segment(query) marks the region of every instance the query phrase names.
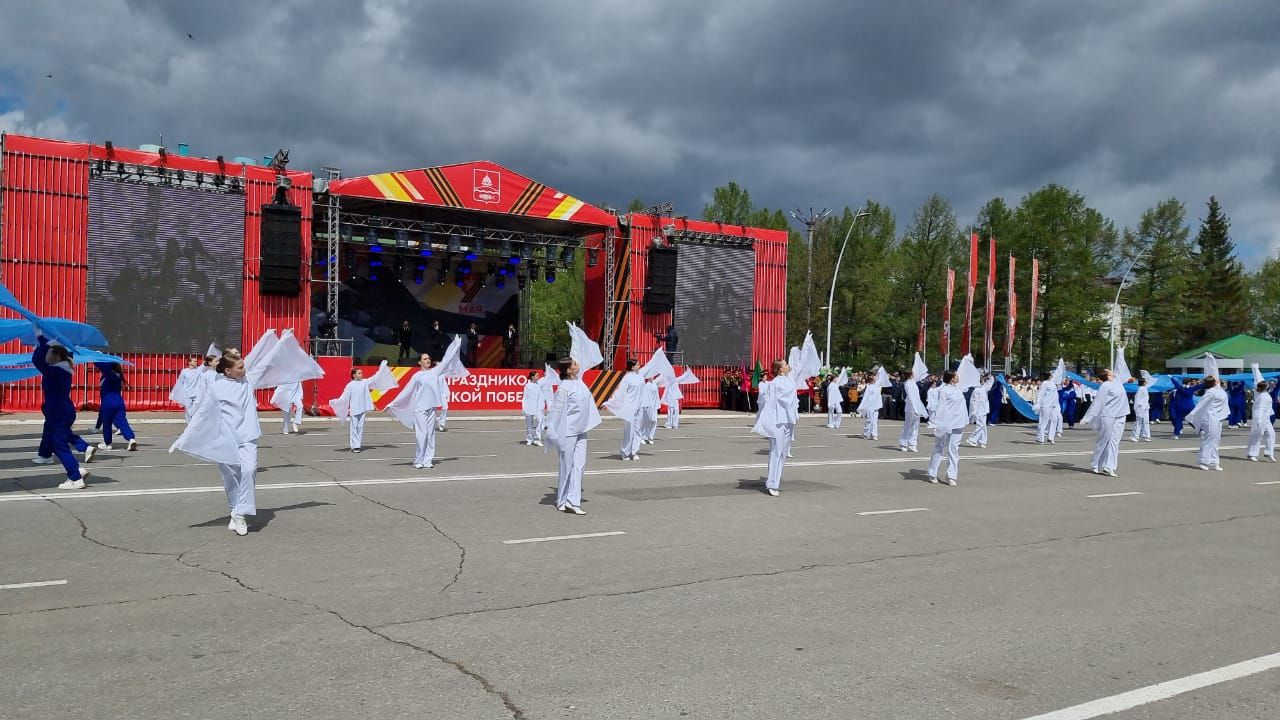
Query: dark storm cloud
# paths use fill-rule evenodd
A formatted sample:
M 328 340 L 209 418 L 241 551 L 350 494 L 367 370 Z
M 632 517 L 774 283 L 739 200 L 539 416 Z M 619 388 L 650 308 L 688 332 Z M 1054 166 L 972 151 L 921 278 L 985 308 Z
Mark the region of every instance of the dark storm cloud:
M 868 196 L 895 208 L 903 224 L 928 193 L 950 198 L 962 219 L 971 219 L 983 202 L 998 194 L 1011 202 L 1049 181 L 1076 187 L 1119 225 L 1134 225 L 1143 209 L 1173 194 L 1186 201 L 1193 223 L 1209 194 L 1216 194 L 1232 216 L 1236 239 L 1247 259 L 1280 248 L 1280 223 L 1271 211 L 1280 151 L 1272 121 L 1280 107 L 1280 62 L 1272 41 L 1280 30 L 1280 13 L 1268 2 L 791 3 L 766 1 L 469 3 L 378 1 L 178 3 L 116 0 L 112 2 L 8 3 L 0 37 L 0 127 L 128 144 L 185 141 L 202 154 L 263 155 L 288 146 L 297 166 L 341 165 L 348 174 L 488 158 L 595 202 L 674 200 L 681 211 L 696 216 L 714 186 L 736 179 L 769 207 L 856 205 Z

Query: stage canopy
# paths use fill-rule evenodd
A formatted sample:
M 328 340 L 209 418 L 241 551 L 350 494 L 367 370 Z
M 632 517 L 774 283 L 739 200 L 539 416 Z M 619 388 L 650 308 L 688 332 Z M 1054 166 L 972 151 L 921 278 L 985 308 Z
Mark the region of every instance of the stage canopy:
M 483 224 L 491 228 L 560 234 L 566 233 L 561 223 L 584 225 L 580 232 L 615 226 L 616 220 L 613 214 L 489 161 L 477 161 L 443 166 L 378 174 L 331 181 L 328 192 L 343 199 L 344 211 L 362 211 L 360 199 L 384 203 L 388 201 L 438 209 L 430 214 L 433 219 L 461 224 L 476 223 L 476 218 L 469 213 L 485 213 L 495 217 L 484 218 Z

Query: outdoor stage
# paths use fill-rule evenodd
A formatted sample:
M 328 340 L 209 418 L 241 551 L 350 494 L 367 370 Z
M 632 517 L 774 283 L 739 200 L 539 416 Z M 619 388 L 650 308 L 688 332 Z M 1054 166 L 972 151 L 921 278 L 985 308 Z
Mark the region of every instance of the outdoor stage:
M 36 313 L 98 324 L 112 343 L 111 350 L 130 360 L 126 401 L 132 410 L 175 410 L 167 396 L 187 358 L 203 353 L 209 342 L 247 350 L 266 329 L 291 329 L 326 368 L 327 378 L 305 386 L 308 407 L 323 414 L 348 380 L 353 363 L 372 367 L 382 357 L 395 361 L 396 331 L 409 321 L 414 352 L 438 349 L 440 337 L 464 333 L 474 323 L 480 336 L 470 379 L 456 389 L 451 408 L 517 410 L 525 371 L 500 369 L 514 355 L 519 366 L 542 371 L 547 355 L 563 348 L 533 348 L 528 338 L 530 286 L 581 270 L 585 297 L 577 321 L 601 346 L 607 362 L 590 384 L 599 402 L 612 392 L 628 357 L 646 358 L 662 343 L 655 337 L 673 326 L 681 339 L 677 367 L 691 367 L 703 382 L 685 389 L 686 407 L 716 407 L 722 373 L 729 367 L 750 368 L 785 354 L 786 232 L 699 221 L 677 216 L 670 209 L 624 214 L 602 209 L 494 163 L 482 161 L 346 178 L 335 171 L 316 182 L 308 172 L 255 164 L 101 145 L 8 135 L 0 139 L 0 279 Z M 263 217 L 279 186 L 300 219 L 296 222 L 296 292 L 263 275 L 280 271 L 280 257 L 264 239 Z M 0 411 L 34 410 L 42 402 L 38 381 L 0 387 Z M 84 408 L 97 404 L 97 373 L 79 367 L 73 397 Z M 520 344 L 509 354 L 502 337 L 509 326 L 516 326 Z M 0 352 L 21 352 L 12 342 Z

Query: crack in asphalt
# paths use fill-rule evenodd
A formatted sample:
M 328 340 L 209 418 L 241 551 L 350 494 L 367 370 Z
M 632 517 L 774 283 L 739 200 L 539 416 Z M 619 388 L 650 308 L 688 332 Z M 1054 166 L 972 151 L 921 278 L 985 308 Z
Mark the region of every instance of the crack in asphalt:
M 1274 516 L 1274 513 L 1260 513 L 1210 520 L 1097 532 L 1083 535 L 1054 537 L 1021 543 L 973 546 L 915 553 L 895 554 L 840 563 L 817 563 L 782 569 L 712 577 L 622 591 L 578 595 L 518 605 L 462 611 L 383 624 L 375 627 L 380 629 L 498 612 L 515 611 L 583 600 L 604 599 L 637 595 L 658 591 L 678 589 L 705 584 L 745 579 L 774 577 L 808 572 L 817 569 L 834 569 L 860 566 L 896 560 L 929 558 L 978 551 L 1018 549 L 1066 541 L 1078 541 L 1133 534 L 1148 531 L 1202 526 Z
M 466 559 L 466 549 L 459 541 L 444 531 L 433 521 L 425 516 L 400 507 L 391 505 L 372 498 L 347 486 L 337 477 L 320 469 L 314 469 L 318 473 L 327 477 L 336 483 L 341 488 L 354 496 L 385 509 L 397 512 L 421 520 L 430 526 L 436 533 L 450 542 L 458 549 L 459 555 L 458 563 L 453 577 L 438 592 L 443 593 L 447 591 L 458 582 L 464 570 Z
M 229 593 L 231 590 L 216 590 L 215 591 L 175 594 L 170 594 L 147 598 L 141 598 L 68 606 L 64 606 L 32 610 L 16 611 L 0 613 L 0 617 L 5 617 L 45 613 L 59 611 L 127 605 L 137 603 L 152 602 L 177 598 L 186 598 Z

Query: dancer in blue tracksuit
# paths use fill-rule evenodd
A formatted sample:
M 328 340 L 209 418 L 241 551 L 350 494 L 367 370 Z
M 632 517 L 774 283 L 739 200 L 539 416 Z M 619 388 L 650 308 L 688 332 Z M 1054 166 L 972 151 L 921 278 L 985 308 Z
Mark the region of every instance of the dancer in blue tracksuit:
M 1172 400 L 1170 404 L 1170 417 L 1173 428 L 1173 435 L 1174 439 L 1180 439 L 1185 417 L 1193 410 L 1195 405 L 1193 397 L 1202 385 L 1187 386 L 1182 384 L 1178 378 L 1170 377 L 1174 387 Z
M 68 479 L 59 485 L 59 489 L 83 489 L 89 473 L 81 469 L 72 452 L 72 447 L 84 453 L 85 462 L 91 461 L 95 450 L 73 432 L 76 410 L 70 396 L 73 374 L 73 369 L 69 352 L 65 347 L 50 345 L 46 338 L 38 336 L 37 345 L 33 353 L 32 364 L 41 372 L 43 397 L 42 409 L 45 419 L 40 446 L 36 458 L 32 461 L 38 464 L 52 464 L 54 456 L 62 463 Z
M 1078 398 L 1072 380 L 1066 379 L 1058 392 L 1060 405 L 1060 409 L 1063 419 L 1067 424 L 1069 428 L 1074 428 L 1077 416 Z
M 94 364 L 101 374 L 100 392 L 101 400 L 97 427 L 103 431 L 103 442 L 98 445 L 99 450 L 112 450 L 113 427 L 119 430 L 120 434 L 127 442 L 127 449 L 134 452 L 137 447 L 136 437 L 126 418 L 126 407 L 122 394 L 122 390 L 125 384 L 121 366 L 116 363 L 99 362 Z
M 1162 391 L 1150 394 L 1150 414 L 1149 419 L 1152 424 L 1160 422 L 1163 416 L 1165 395 Z
M 1247 423 L 1246 413 L 1247 399 L 1243 382 L 1229 382 L 1227 390 L 1229 409 L 1228 426 L 1233 429 Z

